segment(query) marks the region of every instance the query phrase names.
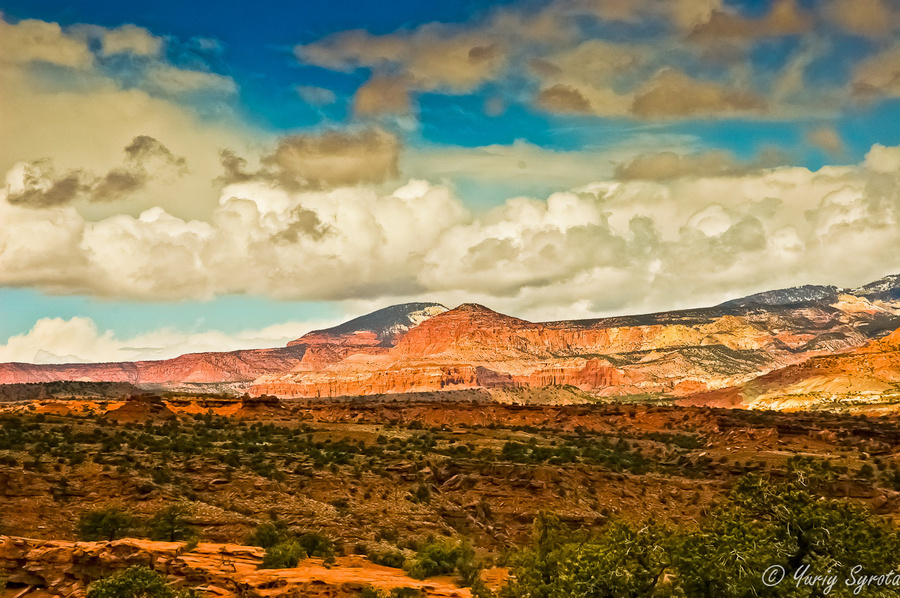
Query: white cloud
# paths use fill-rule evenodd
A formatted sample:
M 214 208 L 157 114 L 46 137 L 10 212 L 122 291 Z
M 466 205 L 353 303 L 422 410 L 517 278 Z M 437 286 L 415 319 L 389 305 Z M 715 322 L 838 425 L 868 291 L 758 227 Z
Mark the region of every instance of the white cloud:
M 242 152 L 266 137 L 232 116 L 224 102 L 236 87 L 230 78 L 204 71 L 180 69 L 166 61 L 155 49 L 163 40 L 140 28 L 127 26 L 112 30 L 86 25 L 61 28 L 57 24 L 38 21 L 5 22 L 0 14 L 0 104 L 3 114 L 0 125 L 0 172 L 8 172 L 16 163 L 50 159 L 60 173 L 80 169 L 92 172 L 107 172 L 121 164 L 124 149 L 136 136 L 151 136 L 186 160 L 188 175 L 171 183 L 154 176 L 147 187 L 130 198 L 128 204 L 77 206 L 81 213 L 92 220 L 125 210 L 132 215 L 156 205 L 185 218 L 208 217 L 219 197 L 215 179 L 222 173 L 218 154 L 223 147 Z M 92 49 L 105 53 L 128 53 L 138 55 L 123 72 L 105 70 L 103 58 L 95 56 Z M 215 113 L 201 117 L 193 102 L 199 91 L 211 91 L 216 104 Z M 37 62 L 58 65 L 49 71 Z
M 102 53 L 106 55 L 129 53 L 146 56 L 157 56 L 162 48 L 163 40 L 143 28 L 132 25 L 124 25 L 118 28 L 104 31 L 101 40 Z
M 226 186 L 210 220 L 182 220 L 157 207 L 134 217 L 121 214 L 94 222 L 84 220 L 71 208 L 34 209 L 0 204 L 0 284 L 38 287 L 48 291 L 146 299 L 208 298 L 218 294 L 243 293 L 298 300 L 373 299 L 381 305 L 406 298 L 432 299 L 448 303 L 476 300 L 528 317 L 542 317 L 578 307 L 590 314 L 608 314 L 707 304 L 754 291 L 802 283 L 860 284 L 900 268 L 896 228 L 900 220 L 896 190 L 900 177 L 900 148 L 874 146 L 862 165 L 815 170 L 787 167 L 716 176 L 696 176 L 665 180 L 603 181 L 541 199 L 513 198 L 481 215 L 469 211 L 446 187 L 415 180 L 388 194 L 364 187 L 290 191 L 262 181 Z
M 50 363 L 104 362 L 168 359 L 185 353 L 280 347 L 310 331 L 334 325 L 335 321 L 288 322 L 256 330 L 247 330 L 232 334 L 215 331 L 190 333 L 167 328 L 152 331 L 127 338 L 120 338 L 111 330 L 100 331 L 91 318 L 75 317 L 68 320 L 57 318 L 42 318 L 26 333 L 10 337 L 0 348 L 0 362 Z
M 0 62 L 25 64 L 32 62 L 43 62 L 72 67 L 87 67 L 93 62 L 93 56 L 84 42 L 63 32 L 58 24 L 35 20 L 23 20 L 14 25 L 4 21 L 0 12 Z

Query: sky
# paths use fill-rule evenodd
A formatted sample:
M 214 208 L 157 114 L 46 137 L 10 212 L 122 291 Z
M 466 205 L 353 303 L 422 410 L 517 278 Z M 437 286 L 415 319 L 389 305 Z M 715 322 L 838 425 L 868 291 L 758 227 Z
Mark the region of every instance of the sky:
M 479 302 L 499 311 L 537 321 L 596 317 L 711 305 L 754 292 L 802 284 L 860 285 L 900 271 L 900 0 L 651 0 L 363 1 L 155 2 L 0 0 L 0 360 L 42 363 L 162 358 L 190 351 L 278 346 L 309 331 L 392 304 L 410 301 Z

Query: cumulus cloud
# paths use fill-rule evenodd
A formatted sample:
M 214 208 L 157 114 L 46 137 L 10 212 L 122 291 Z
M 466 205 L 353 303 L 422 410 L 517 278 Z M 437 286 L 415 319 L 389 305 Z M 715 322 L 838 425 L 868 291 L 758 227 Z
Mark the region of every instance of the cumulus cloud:
M 135 218 L 121 215 L 94 222 L 85 221 L 69 208 L 27 209 L 0 202 L 0 284 L 37 287 L 50 291 L 148 299 L 173 299 L 233 293 L 259 294 L 286 299 L 349 299 L 393 296 L 428 298 L 449 302 L 475 299 L 528 317 L 574 305 L 595 314 L 660 309 L 717 302 L 734 296 L 799 281 L 854 286 L 899 268 L 897 240 L 900 148 L 874 146 L 863 164 L 814 170 L 791 167 L 719 172 L 717 176 L 684 176 L 692 162 L 678 163 L 674 176 L 601 181 L 542 199 L 518 197 L 483 213 L 472 213 L 445 187 L 414 180 L 388 194 L 360 186 L 325 190 L 276 188 L 269 181 L 248 181 L 227 186 L 210 221 L 185 221 L 156 208 Z M 728 161 L 714 155 L 702 159 Z
M 86 67 L 93 63 L 93 56 L 84 42 L 63 32 L 59 25 L 38 20 L 23 20 L 13 25 L 4 21 L 0 12 L 0 62 L 17 63 L 43 62 L 72 67 Z
M 199 95 L 201 91 L 233 89 L 233 81 L 202 71 L 198 78 L 168 62 L 161 52 L 153 55 L 157 42 L 175 44 L 177 40 L 164 41 L 139 28 L 128 26 L 111 29 L 82 24 L 65 28 L 40 21 L 22 21 L 12 24 L 0 19 L 0 104 L 3 108 L 0 129 L 0 172 L 6 173 L 18 163 L 30 164 L 42 171 L 52 171 L 61 184 L 46 200 L 55 204 L 85 193 L 85 186 L 91 186 L 95 178 L 110 172 L 109 181 L 98 192 L 111 198 L 129 190 L 127 210 L 133 214 L 157 205 L 184 218 L 208 217 L 218 202 L 218 188 L 212 183 L 220 173 L 219 150 L 224 147 L 243 152 L 268 137 L 236 119 L 224 103 L 232 96 L 220 93 Z M 192 167 L 185 176 L 153 176 L 142 186 L 139 175 L 122 165 L 122 149 L 140 135 L 162 140 L 174 155 L 185 157 Z M 124 208 L 107 201 L 78 202 L 78 210 L 92 218 L 104 218 Z M 102 44 L 111 35 L 107 51 L 131 56 L 117 57 L 112 70 Z M 180 70 L 196 81 L 175 81 Z M 204 117 L 200 117 L 195 102 L 203 102 Z M 153 82 L 153 73 L 166 73 Z M 39 63 L 53 63 L 52 70 Z
M 247 330 L 234 334 L 213 331 L 190 333 L 165 328 L 121 339 L 111 330 L 101 331 L 91 318 L 75 317 L 67 320 L 60 318 L 40 318 L 28 332 L 10 337 L 0 348 L 0 362 L 15 362 L 45 364 L 92 362 L 109 362 L 166 359 L 193 352 L 219 351 L 279 347 L 309 331 L 337 324 L 331 321 L 288 322 L 256 330 Z

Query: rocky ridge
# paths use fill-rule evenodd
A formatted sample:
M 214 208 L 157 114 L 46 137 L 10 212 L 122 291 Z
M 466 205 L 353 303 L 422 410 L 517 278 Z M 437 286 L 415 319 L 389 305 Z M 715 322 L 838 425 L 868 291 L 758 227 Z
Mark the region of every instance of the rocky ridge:
M 678 398 L 741 386 L 763 375 L 819 357 L 852 351 L 900 327 L 900 277 L 889 277 L 857 289 L 809 286 L 763 293 L 713 307 L 591 320 L 533 322 L 498 313 L 480 304 L 464 304 L 450 310 L 437 303 L 412 303 L 388 307 L 329 329 L 313 331 L 282 348 L 184 355 L 171 360 L 124 363 L 52 365 L 0 364 L 0 384 L 70 380 L 124 382 L 160 390 L 228 384 L 256 395 L 309 398 L 481 388 L 492 389 L 570 385 L 599 397 Z

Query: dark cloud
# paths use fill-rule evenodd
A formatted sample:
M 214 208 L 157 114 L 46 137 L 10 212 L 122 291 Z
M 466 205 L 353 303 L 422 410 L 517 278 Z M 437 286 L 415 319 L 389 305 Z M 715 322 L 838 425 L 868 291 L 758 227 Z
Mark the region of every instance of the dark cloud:
M 290 190 L 328 188 L 382 182 L 398 174 L 400 142 L 396 136 L 381 129 L 372 128 L 359 131 L 328 131 L 318 134 L 304 134 L 288 136 L 280 139 L 272 152 L 262 157 L 260 170 L 250 173 L 245 170 L 246 161 L 230 151 L 221 152 L 221 161 L 225 171 L 223 179 L 226 183 L 244 182 L 250 180 L 263 180 L 272 182 Z
M 666 70 L 661 73 L 642 90 L 635 98 L 632 105 L 632 113 L 639 117 L 652 119 L 681 118 L 750 112 L 765 112 L 768 107 L 766 100 L 754 92 L 743 89 L 736 89 L 714 82 L 694 79 L 678 71 Z
M 754 19 L 722 10 L 714 10 L 706 22 L 697 25 L 689 37 L 697 41 L 750 39 L 798 35 L 811 31 L 813 24 L 811 17 L 799 8 L 796 0 L 776 0 L 767 14 L 760 18 Z
M 536 104 L 543 109 L 555 112 L 572 113 L 591 113 L 591 104 L 577 88 L 562 84 L 558 84 L 542 90 L 538 94 L 536 100 Z
M 95 201 L 110 201 L 123 198 L 142 189 L 146 186 L 149 177 L 145 171 L 141 170 L 115 169 L 108 173 L 92 186 L 91 199 Z
M 255 179 L 256 175 L 246 171 L 247 160 L 239 156 L 231 150 L 226 150 L 220 151 L 220 162 L 223 168 L 224 172 L 221 180 L 227 184 L 244 182 Z
M 93 202 L 104 202 L 122 199 L 145 188 L 155 176 L 165 177 L 173 173 L 177 176 L 182 176 L 188 172 L 185 158 L 176 156 L 165 146 L 153 137 L 142 135 L 135 138 L 124 150 L 126 155 L 126 166 L 113 169 L 100 177 L 80 169 L 73 170 L 58 176 L 51 161 L 47 159 L 33 162 L 25 167 L 24 190 L 9 193 L 7 200 L 10 204 L 39 208 L 58 206 L 83 198 Z
M 41 160 L 28 165 L 23 179 L 24 189 L 16 193 L 9 193 L 7 199 L 10 204 L 38 208 L 52 207 L 67 204 L 75 199 L 86 190 L 87 186 L 83 183 L 84 173 L 79 170 L 72 171 L 59 177 L 55 176 L 52 164 L 49 160 Z
M 273 236 L 273 241 L 281 241 L 291 243 L 296 243 L 300 238 L 305 237 L 318 241 L 327 234 L 331 233 L 331 228 L 322 223 L 317 213 L 302 206 L 298 206 L 291 211 L 291 219 L 283 230 Z

